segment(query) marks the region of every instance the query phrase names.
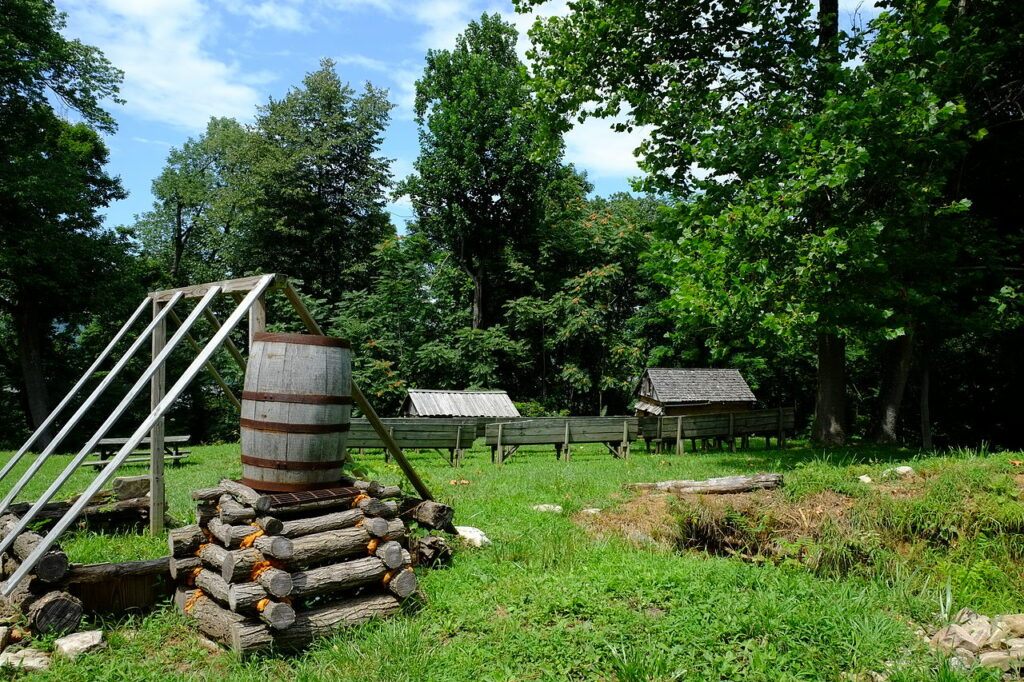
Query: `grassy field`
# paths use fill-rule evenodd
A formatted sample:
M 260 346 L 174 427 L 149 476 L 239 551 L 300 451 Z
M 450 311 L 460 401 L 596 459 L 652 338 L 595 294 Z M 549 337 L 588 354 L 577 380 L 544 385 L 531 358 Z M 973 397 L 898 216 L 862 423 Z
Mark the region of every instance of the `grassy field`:
M 271 656 L 245 661 L 201 647 L 184 619 L 166 607 L 144 618 L 108 619 L 109 650 L 73 663 L 56 662 L 48 677 L 70 680 L 220 679 L 520 680 L 837 680 L 848 674 L 890 669 L 890 680 L 961 679 L 923 645 L 913 629 L 967 605 L 990 614 L 1024 611 L 1020 542 L 1024 512 L 1019 500 L 1016 455 L 962 452 L 924 458 L 911 451 L 852 448 L 825 452 L 798 445 L 787 449 L 675 456 L 646 454 L 636 447 L 630 460 L 615 460 L 602 448 L 578 447 L 570 464 L 556 462 L 549 448 L 524 449 L 501 469 L 490 464 L 487 450 L 478 445 L 457 472 L 434 453 L 413 453 L 414 462 L 438 498 L 455 506 L 457 524 L 481 527 L 493 541 L 491 548 L 458 551 L 452 568 L 420 575 L 429 604 L 419 613 L 343 632 L 297 657 Z M 709 476 L 773 470 L 786 475 L 784 499 L 796 505 L 826 493 L 850 501 L 855 521 L 835 543 L 823 539 L 818 549 L 855 544 L 857 562 L 832 562 L 828 570 L 786 557 L 729 558 L 669 545 L 631 543 L 614 532 L 595 537 L 577 524 L 581 508 L 630 505 L 622 483 Z M 236 445 L 195 447 L 189 464 L 167 470 L 170 512 L 188 521 L 190 490 L 240 473 Z M 163 538 L 77 533 L 63 543 L 74 561 L 120 560 L 159 556 L 166 550 Z M 922 474 L 920 490 L 902 499 L 856 481 L 864 473 L 880 481 L 883 470 L 907 462 Z M 375 455 L 362 460 L 371 475 L 385 482 L 401 482 L 399 470 Z M 563 505 L 563 515 L 532 511 L 537 502 Z M 88 478 L 80 472 L 70 487 L 81 490 Z M 979 672 L 972 679 L 999 679 Z M 680 529 L 688 516 L 680 509 Z

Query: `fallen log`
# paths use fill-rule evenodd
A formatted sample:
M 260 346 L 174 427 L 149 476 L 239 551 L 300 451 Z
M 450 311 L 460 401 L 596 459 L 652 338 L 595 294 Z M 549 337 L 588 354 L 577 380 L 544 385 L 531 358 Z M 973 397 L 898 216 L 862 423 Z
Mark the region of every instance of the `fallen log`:
M 361 526 L 306 535 L 293 540 L 293 557 L 287 563 L 287 567 L 302 568 L 366 554 L 371 537 L 366 528 Z
M 237 613 L 256 614 L 258 618 L 275 630 L 282 630 L 288 628 L 295 622 L 296 614 L 294 608 L 288 603 L 271 600 L 261 586 L 255 583 L 240 583 L 229 585 L 229 608 Z
M 779 474 L 758 474 L 751 476 L 734 476 L 715 478 L 703 480 L 674 480 L 651 483 L 639 483 L 627 484 L 627 488 L 638 490 L 652 490 L 682 494 L 686 493 L 699 494 L 731 494 L 778 488 L 783 485 L 783 476 Z
M 410 500 L 403 504 L 402 515 L 414 521 L 419 525 L 429 530 L 452 530 L 452 524 L 454 517 L 454 509 L 449 506 L 429 500 Z
M 162 557 L 158 559 L 133 561 L 118 563 L 84 564 L 72 564 L 64 580 L 65 583 L 95 583 L 119 579 L 132 576 L 165 575 L 170 573 L 169 563 L 175 561 L 170 557 Z M 193 557 L 192 559 L 198 566 L 198 559 Z
M 231 624 L 231 647 L 240 654 L 245 655 L 274 646 L 287 650 L 302 649 L 319 637 L 327 636 L 342 628 L 363 624 L 373 619 L 392 615 L 400 611 L 401 605 L 392 595 L 378 594 L 357 597 L 348 601 L 296 614 L 295 623 L 286 630 L 275 632 L 264 624 L 246 620 L 236 621 Z
M 196 522 L 202 527 L 207 527 L 210 520 L 219 516 L 218 506 L 216 501 L 203 501 L 196 504 Z
M 359 509 L 351 509 L 335 512 L 319 516 L 283 521 L 282 528 L 277 534 L 284 537 L 293 538 L 332 530 L 336 530 L 354 526 L 364 518 L 363 512 Z
M 55 545 L 38 560 L 33 569 L 33 575 L 41 581 L 52 583 L 60 582 L 67 574 L 70 564 L 66 554 L 59 546 Z M 43 540 L 42 536 L 32 531 L 24 531 L 16 537 L 10 549 L 12 554 L 20 561 L 26 560 Z M 16 527 L 20 519 L 12 514 L 7 514 L 0 518 L 0 536 L 6 538 Z
M 195 554 L 202 544 L 206 542 L 206 537 L 199 525 L 194 524 L 170 530 L 168 534 L 168 544 L 171 556 L 175 558 L 182 558 Z

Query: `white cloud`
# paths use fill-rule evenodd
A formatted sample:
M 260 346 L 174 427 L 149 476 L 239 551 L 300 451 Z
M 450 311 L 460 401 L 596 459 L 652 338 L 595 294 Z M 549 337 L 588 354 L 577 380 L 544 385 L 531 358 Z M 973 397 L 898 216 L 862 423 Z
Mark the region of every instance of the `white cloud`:
M 626 177 L 642 175 L 633 152 L 649 134 L 649 130 L 644 128 L 635 128 L 629 132 L 619 132 L 612 129 L 614 121 L 603 119 L 587 119 L 584 123 L 578 124 L 565 135 L 566 151 L 566 159 L 597 177 Z
M 482 12 L 471 0 L 423 0 L 411 3 L 406 9 L 415 21 L 425 26 L 425 31 L 420 35 L 419 44 L 426 49 L 444 49 L 454 47 L 456 38 L 471 20 L 479 17 Z
M 219 27 L 216 15 L 198 0 L 65 0 L 63 9 L 69 10 L 69 33 L 101 48 L 107 57 L 126 73 L 122 93 L 128 109 L 142 118 L 193 130 L 203 128 L 211 115 L 249 118 L 262 95 L 252 86 L 254 76 L 243 73 L 238 64 L 225 62 L 213 56 L 203 45 L 215 37 Z M 257 81 L 266 81 L 264 73 Z
M 292 31 L 299 31 L 308 29 L 304 14 L 300 8 L 301 0 L 293 0 L 284 2 L 273 0 L 264 0 L 260 2 L 251 2 L 247 0 L 225 0 L 224 7 L 231 13 L 249 17 L 257 28 L 267 27 Z

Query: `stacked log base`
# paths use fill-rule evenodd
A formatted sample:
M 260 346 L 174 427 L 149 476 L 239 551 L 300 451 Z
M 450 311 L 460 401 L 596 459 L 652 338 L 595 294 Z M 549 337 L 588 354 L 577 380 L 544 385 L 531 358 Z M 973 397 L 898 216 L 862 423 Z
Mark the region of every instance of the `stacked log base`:
M 296 650 L 335 629 L 398 613 L 403 601 L 419 593 L 407 545 L 408 529 L 403 518 L 413 518 L 397 487 L 359 481 L 309 497 L 262 494 L 236 482 L 225 480 L 219 486 L 195 491 L 198 524 L 170 531 L 170 572 L 178 584 L 176 606 L 195 620 L 202 633 L 243 655 L 272 648 Z M 450 524 L 450 514 L 440 514 Z

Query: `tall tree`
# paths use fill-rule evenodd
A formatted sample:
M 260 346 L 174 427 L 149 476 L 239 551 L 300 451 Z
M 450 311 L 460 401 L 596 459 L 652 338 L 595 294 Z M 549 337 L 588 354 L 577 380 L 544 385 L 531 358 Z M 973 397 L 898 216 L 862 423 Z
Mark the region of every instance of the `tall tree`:
M 531 95 L 529 75 L 516 54 L 517 31 L 497 15 L 484 14 L 458 37 L 453 50 L 428 50 L 424 74 L 416 85 L 416 115 L 420 130 L 420 154 L 414 165 L 415 171 L 397 190 L 410 196 L 417 218 L 414 229 L 448 252 L 473 282 L 472 323 L 474 330 L 498 322 L 504 298 L 490 290 L 501 286 L 508 248 L 517 253 L 534 241 L 543 212 L 543 192 L 557 166 L 561 142 L 549 146 L 540 134 L 541 124 Z
M 93 126 L 108 132 L 114 129 L 113 119 L 100 105 L 105 98 L 116 98 L 121 75 L 96 49 L 62 36 L 66 18 L 47 0 L 13 0 L 0 7 L 0 156 L 5 160 L 0 167 L 0 305 L 10 316 L 17 340 L 17 352 L 28 410 L 33 424 L 39 424 L 50 411 L 45 365 L 55 321 L 67 322 L 88 308 L 105 286 L 101 283 L 125 248 L 122 237 L 102 230 L 97 210 L 124 195 L 119 180 L 106 174 L 107 149 Z M 57 116 L 51 104 L 52 97 L 82 116 L 83 122 L 71 124 Z

